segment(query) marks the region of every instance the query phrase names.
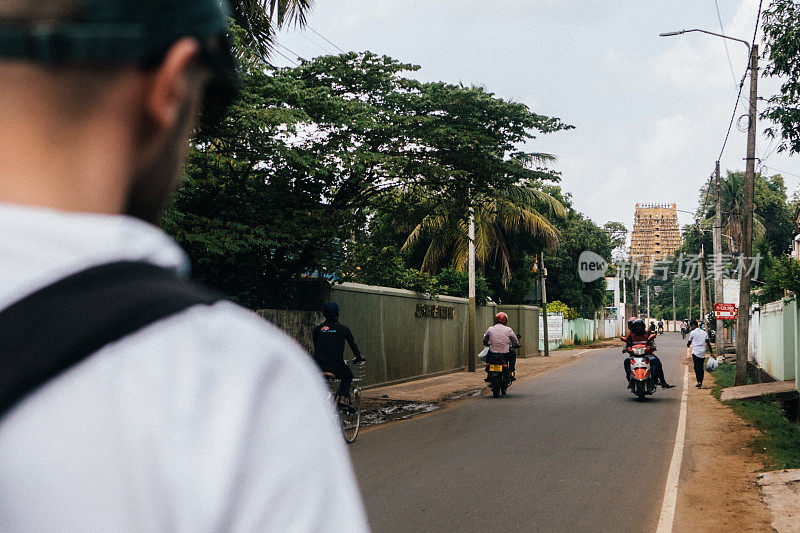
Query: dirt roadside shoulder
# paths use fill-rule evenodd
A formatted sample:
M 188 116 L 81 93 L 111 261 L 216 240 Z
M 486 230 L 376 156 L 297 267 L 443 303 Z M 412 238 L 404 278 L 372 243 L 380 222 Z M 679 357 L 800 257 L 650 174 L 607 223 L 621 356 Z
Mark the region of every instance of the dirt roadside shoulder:
M 711 396 L 710 390 L 714 383 L 713 377 L 707 374 L 702 389 L 695 388 L 694 374 L 690 373 L 685 447 L 680 479 L 674 528 L 674 532 L 689 532 L 772 531 L 770 511 L 762 499 L 756 481 L 757 473 L 764 468 L 764 459 L 753 453 L 750 443 L 758 434 L 757 430 L 749 426 L 728 407 Z

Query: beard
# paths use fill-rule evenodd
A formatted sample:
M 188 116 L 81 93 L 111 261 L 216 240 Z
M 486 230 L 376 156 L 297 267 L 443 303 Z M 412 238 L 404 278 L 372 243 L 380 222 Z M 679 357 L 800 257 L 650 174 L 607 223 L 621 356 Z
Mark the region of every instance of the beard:
M 181 173 L 188 149 L 188 138 L 194 123 L 194 104 L 188 100 L 182 108 L 178 119 L 170 130 L 164 134 L 163 142 L 158 147 L 149 151 L 150 157 L 138 157 L 134 162 L 124 213 L 156 225 L 160 221 L 181 178 Z M 147 132 L 153 131 L 145 126 L 140 131 Z M 143 133 L 140 139 L 146 139 L 148 133 Z

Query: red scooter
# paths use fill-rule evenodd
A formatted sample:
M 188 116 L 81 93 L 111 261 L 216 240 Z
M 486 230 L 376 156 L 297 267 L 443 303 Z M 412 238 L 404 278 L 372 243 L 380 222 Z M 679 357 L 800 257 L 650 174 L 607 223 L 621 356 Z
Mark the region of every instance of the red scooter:
M 647 341 L 641 341 L 624 350 L 630 356 L 630 384 L 629 388 L 639 401 L 644 401 L 646 396 L 654 394 L 656 387 L 656 381 L 652 373 L 652 367 L 649 356 L 654 355 L 654 346 L 653 341 L 656 335 L 650 335 Z

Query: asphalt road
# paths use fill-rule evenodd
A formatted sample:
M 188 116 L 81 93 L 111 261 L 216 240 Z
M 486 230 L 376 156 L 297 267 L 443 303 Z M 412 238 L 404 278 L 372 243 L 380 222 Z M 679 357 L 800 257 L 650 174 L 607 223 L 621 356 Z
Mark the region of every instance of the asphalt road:
M 667 391 L 660 389 L 641 404 L 626 390 L 620 347 L 587 351 L 576 362 L 537 377 L 514 383 L 506 398 L 476 397 L 423 417 L 392 424 L 363 433 L 350 449 L 373 531 L 385 531 L 627 531 L 654 531 L 658 521 L 676 431 L 684 367 L 680 363 L 686 351 L 678 333 L 669 333 L 657 339 L 658 354 L 664 364 L 668 381 L 677 386 Z

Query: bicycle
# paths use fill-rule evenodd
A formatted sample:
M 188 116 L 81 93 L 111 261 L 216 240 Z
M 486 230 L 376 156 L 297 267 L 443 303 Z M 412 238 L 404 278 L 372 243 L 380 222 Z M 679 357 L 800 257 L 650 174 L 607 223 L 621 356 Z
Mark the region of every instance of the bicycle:
M 330 395 L 339 420 L 345 442 L 349 444 L 353 443 L 357 437 L 359 432 L 361 421 L 361 409 L 360 405 L 361 395 L 361 389 L 356 385 L 363 380 L 365 372 L 365 361 L 356 362 L 352 361 L 346 362 L 353 373 L 353 379 L 348 396 L 343 399 L 338 393 L 338 383 L 339 379 L 334 374 L 327 372 L 323 372 L 323 376 L 328 380 L 330 391 Z

